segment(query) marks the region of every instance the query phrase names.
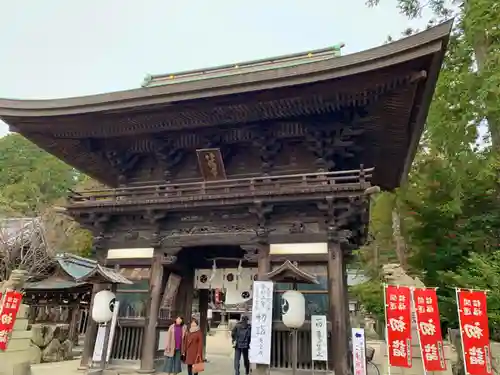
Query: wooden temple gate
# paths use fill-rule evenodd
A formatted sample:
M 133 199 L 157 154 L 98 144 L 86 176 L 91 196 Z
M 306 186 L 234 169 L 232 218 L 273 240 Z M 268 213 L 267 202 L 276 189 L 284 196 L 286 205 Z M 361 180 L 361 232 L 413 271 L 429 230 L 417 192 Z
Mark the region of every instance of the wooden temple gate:
M 94 234 L 94 255 L 100 262 L 123 268 L 149 268 L 149 279 L 132 292 L 142 294 L 142 308 L 128 310 L 139 316 L 122 316 L 113 349 L 114 358 L 141 361 L 141 372 L 154 372 L 160 334 L 170 323 L 159 310 L 166 281 L 172 272 L 182 276 L 173 310 L 187 318 L 191 315 L 195 268 L 210 267 L 210 258 L 222 256 L 244 259 L 244 267 L 255 266 L 262 280 L 279 257 L 297 261 L 301 267 L 308 264 L 324 265 L 327 276 L 327 313 L 330 323 L 330 366 L 338 375 L 350 373 L 349 330 L 346 275 L 346 265 L 352 250 L 360 247 L 366 240 L 369 215 L 369 193 L 397 188 L 408 173 L 423 127 L 452 24 L 445 23 L 418 34 L 378 48 L 343 57 L 328 49 L 209 69 L 151 77 L 143 88 L 88 97 L 43 101 L 0 100 L 0 118 L 34 143 L 111 188 L 73 193 L 66 211 Z M 277 321 L 273 329 L 272 366 L 289 367 L 283 348 L 287 346 L 285 328 Z M 308 368 L 310 339 L 307 324 L 300 334 L 301 367 Z M 82 365 L 86 365 L 92 352 L 97 328 L 92 322 L 88 327 Z M 201 293 L 200 305 L 207 307 L 206 294 Z M 119 295 L 125 299 L 127 292 L 119 290 Z

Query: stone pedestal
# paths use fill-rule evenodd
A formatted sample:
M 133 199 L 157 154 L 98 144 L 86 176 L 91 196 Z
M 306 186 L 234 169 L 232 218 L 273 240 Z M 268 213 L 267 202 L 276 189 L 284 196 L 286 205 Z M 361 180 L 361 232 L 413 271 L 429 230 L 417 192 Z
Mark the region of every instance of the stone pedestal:
M 30 349 L 31 337 L 31 332 L 27 330 L 28 322 L 27 316 L 28 312 L 28 305 L 21 305 L 18 312 L 17 317 L 9 343 L 6 352 L 0 352 L 0 375 L 29 375 L 31 372 L 31 353 Z

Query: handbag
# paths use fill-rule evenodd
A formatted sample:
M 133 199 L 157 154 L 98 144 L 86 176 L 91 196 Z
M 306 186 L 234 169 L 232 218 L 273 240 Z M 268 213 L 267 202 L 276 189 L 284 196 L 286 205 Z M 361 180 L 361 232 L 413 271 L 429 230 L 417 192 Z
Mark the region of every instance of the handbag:
M 199 373 L 204 371 L 205 369 L 205 365 L 203 361 L 200 360 L 202 359 L 198 356 L 196 360 L 196 363 L 192 365 L 192 372 L 195 373 Z

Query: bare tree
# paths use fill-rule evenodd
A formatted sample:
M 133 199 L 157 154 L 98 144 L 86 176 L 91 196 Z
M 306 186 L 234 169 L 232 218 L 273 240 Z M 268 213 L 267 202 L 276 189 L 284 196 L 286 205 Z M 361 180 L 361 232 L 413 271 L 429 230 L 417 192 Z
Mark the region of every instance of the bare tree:
M 27 271 L 29 279 L 37 279 L 46 277 L 50 272 L 54 263 L 54 254 L 47 245 L 43 220 L 39 217 L 34 218 L 12 218 L 0 219 L 0 281 L 7 280 L 13 270 L 19 269 Z

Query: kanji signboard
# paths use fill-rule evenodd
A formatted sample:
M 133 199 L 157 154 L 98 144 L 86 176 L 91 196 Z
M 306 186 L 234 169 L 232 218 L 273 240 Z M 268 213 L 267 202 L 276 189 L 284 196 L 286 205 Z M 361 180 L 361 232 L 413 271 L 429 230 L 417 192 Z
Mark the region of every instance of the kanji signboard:
M 489 375 L 493 374 L 491 353 L 488 328 L 487 299 L 485 291 L 457 290 L 457 301 L 462 342 L 464 354 L 466 373 L 473 375 Z
M 363 328 L 352 328 L 352 339 L 353 365 L 354 375 L 367 375 L 366 356 L 366 348 L 365 333 Z
M 252 363 L 259 364 L 265 364 L 269 365 L 271 360 L 271 340 L 272 324 L 273 302 L 273 282 L 269 281 L 254 281 L 253 286 L 252 322 L 251 339 L 249 351 L 249 358 Z
M 327 321 L 326 316 L 322 315 L 311 315 L 311 339 L 312 361 L 328 361 L 327 338 Z
M 442 371 L 446 370 L 446 365 L 444 355 L 444 350 L 437 299 L 436 289 L 418 288 L 413 290 L 413 294 L 416 313 L 416 318 L 424 366 L 424 369 L 429 372 L 436 371 Z
M 16 291 L 7 291 L 1 307 L 0 318 L 0 350 L 5 351 L 8 345 L 9 335 L 12 331 L 15 323 L 16 318 L 22 299 L 22 294 Z
M 387 330 L 387 342 L 389 354 L 389 362 L 391 366 L 411 368 L 412 364 L 411 338 L 411 292 L 409 287 L 385 285 L 385 295 Z

